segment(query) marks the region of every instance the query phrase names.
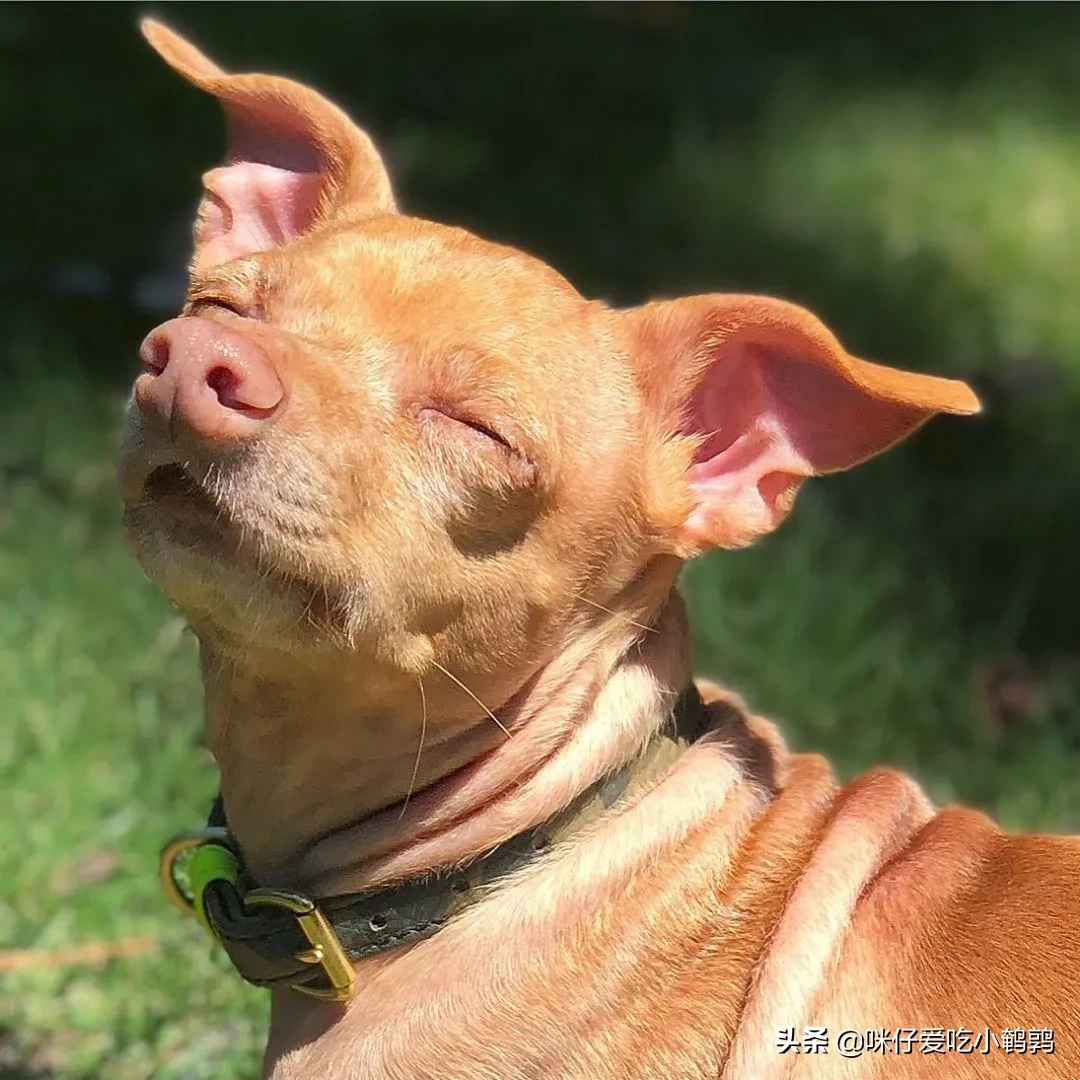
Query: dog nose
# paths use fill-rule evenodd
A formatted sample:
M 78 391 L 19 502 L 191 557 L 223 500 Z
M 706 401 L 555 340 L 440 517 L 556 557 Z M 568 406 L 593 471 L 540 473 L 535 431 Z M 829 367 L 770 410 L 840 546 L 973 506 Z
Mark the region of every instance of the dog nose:
M 133 386 L 138 408 L 161 419 L 175 436 L 182 428 L 203 442 L 232 442 L 255 435 L 280 406 L 284 398 L 284 386 L 266 351 L 237 330 L 207 318 L 189 317 L 170 320 L 153 330 L 145 339 L 139 353 L 145 367 Z

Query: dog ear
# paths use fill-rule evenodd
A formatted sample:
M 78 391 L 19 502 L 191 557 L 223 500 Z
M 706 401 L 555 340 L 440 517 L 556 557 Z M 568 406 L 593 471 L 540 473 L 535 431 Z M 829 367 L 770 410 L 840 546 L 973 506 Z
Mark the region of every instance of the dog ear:
M 345 114 L 311 88 L 284 78 L 259 74 L 228 75 L 185 40 L 155 20 L 144 19 L 140 27 L 148 42 L 174 70 L 200 89 L 215 96 L 223 106 L 229 127 L 226 163 L 204 175 L 205 194 L 196 221 L 194 269 L 202 269 L 280 246 L 343 209 L 362 216 L 395 212 L 389 177 L 370 139 Z
M 714 295 L 650 304 L 623 314 L 632 321 L 632 346 L 646 403 L 665 440 L 656 481 L 668 489 L 658 497 L 665 509 L 655 514 L 664 545 L 685 558 L 711 547 L 739 548 L 777 527 L 788 513 L 804 478 L 847 469 L 889 448 L 937 413 L 972 414 L 981 410 L 975 394 L 962 382 L 889 368 L 851 357 L 814 315 L 790 303 L 756 296 Z

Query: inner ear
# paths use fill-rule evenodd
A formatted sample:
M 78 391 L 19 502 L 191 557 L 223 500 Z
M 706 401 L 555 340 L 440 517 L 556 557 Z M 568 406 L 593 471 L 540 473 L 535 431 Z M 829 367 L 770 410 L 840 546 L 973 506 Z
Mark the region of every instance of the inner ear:
M 701 439 L 688 474 L 694 507 L 684 527 L 687 534 L 712 545 L 737 548 L 776 527 L 789 512 L 801 483 L 808 477 L 846 469 L 897 442 L 931 415 L 923 408 L 877 400 L 828 370 L 768 347 L 747 342 L 728 345 L 723 362 L 708 364 L 686 408 L 683 432 Z
M 243 161 L 213 170 L 204 176 L 205 197 L 200 207 L 195 228 L 196 261 L 199 268 L 208 268 L 245 256 L 279 247 L 308 231 L 317 221 L 324 189 L 323 176 L 318 171 L 307 172 L 255 161 Z
M 260 74 L 228 75 L 186 41 L 154 20 L 144 20 L 141 27 L 148 41 L 173 68 L 200 89 L 218 98 L 227 118 L 229 138 L 225 164 L 204 176 L 206 194 L 196 224 L 195 270 L 205 269 L 229 260 L 278 247 L 303 234 L 323 220 L 343 213 L 357 218 L 396 211 L 388 175 L 370 139 L 343 112 L 311 88 L 284 78 Z
M 770 298 L 715 295 L 649 305 L 630 313 L 635 355 L 646 406 L 669 439 L 693 445 L 692 460 L 672 482 L 670 468 L 664 471 L 665 481 L 682 490 L 677 498 L 662 492 L 657 505 L 687 504 L 684 519 L 673 526 L 664 523 L 673 551 L 689 556 L 712 546 L 741 547 L 776 527 L 787 515 L 804 478 L 849 468 L 890 447 L 938 412 L 969 413 L 979 411 L 977 399 L 962 382 L 888 368 L 850 356 L 822 324 L 803 308 Z
M 930 416 L 926 407 L 907 402 L 880 400 L 830 370 L 773 348 L 746 343 L 729 345 L 724 362 L 709 365 L 691 395 L 684 430 L 704 437 L 694 459 L 702 463 L 728 450 L 736 442 L 751 434 L 781 442 L 792 465 L 807 469 L 802 475 L 824 474 L 845 469 L 891 446 Z

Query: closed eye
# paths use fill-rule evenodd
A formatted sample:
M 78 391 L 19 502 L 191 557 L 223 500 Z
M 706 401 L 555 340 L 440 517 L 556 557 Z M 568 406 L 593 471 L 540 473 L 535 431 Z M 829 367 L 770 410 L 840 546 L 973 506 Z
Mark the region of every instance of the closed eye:
M 531 486 L 536 480 L 537 474 L 536 465 L 518 444 L 486 418 L 480 419 L 473 412 L 455 404 L 428 401 L 415 409 L 419 418 L 444 429 L 447 435 L 473 444 L 479 450 L 495 455 L 513 478 L 515 486 Z
M 508 440 L 490 426 L 474 418 L 448 414 L 444 414 L 450 419 L 464 426 L 498 444 L 512 453 L 515 449 Z
M 248 317 L 248 312 L 239 304 L 226 298 L 217 296 L 196 296 L 188 304 L 186 314 L 196 316 L 211 311 L 223 311 L 244 318 Z
M 507 452 L 516 453 L 517 449 L 507 438 L 488 421 L 479 419 L 473 414 L 457 407 L 439 402 L 425 405 L 418 410 L 420 416 L 444 424 L 449 423 L 458 428 L 465 429 L 485 438 Z

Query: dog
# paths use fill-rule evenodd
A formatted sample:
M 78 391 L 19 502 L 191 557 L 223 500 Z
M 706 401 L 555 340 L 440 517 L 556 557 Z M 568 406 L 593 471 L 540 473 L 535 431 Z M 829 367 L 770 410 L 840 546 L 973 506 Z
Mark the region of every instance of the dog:
M 908 1078 L 1080 1077 L 1080 840 L 1007 834 L 970 808 L 935 809 L 909 776 L 878 768 L 841 787 L 823 757 L 789 753 L 776 729 L 718 686 L 692 680 L 677 574 L 684 561 L 712 548 L 741 548 L 780 525 L 804 479 L 849 468 L 887 449 L 936 414 L 972 415 L 980 406 L 966 384 L 855 359 L 810 312 L 767 296 L 703 295 L 618 310 L 584 298 L 552 268 L 522 252 L 398 212 L 385 167 L 368 136 L 316 91 L 283 77 L 228 74 L 160 22 L 144 21 L 144 37 L 175 71 L 222 104 L 229 128 L 226 162 L 204 176 L 186 306 L 144 339 L 118 463 L 127 539 L 146 573 L 184 612 L 200 642 L 208 744 L 219 766 L 222 795 L 208 828 L 166 849 L 165 888 L 222 943 L 244 978 L 273 991 L 264 1076 L 381 1080 Z M 183 849 L 192 861 L 186 888 L 173 863 Z

